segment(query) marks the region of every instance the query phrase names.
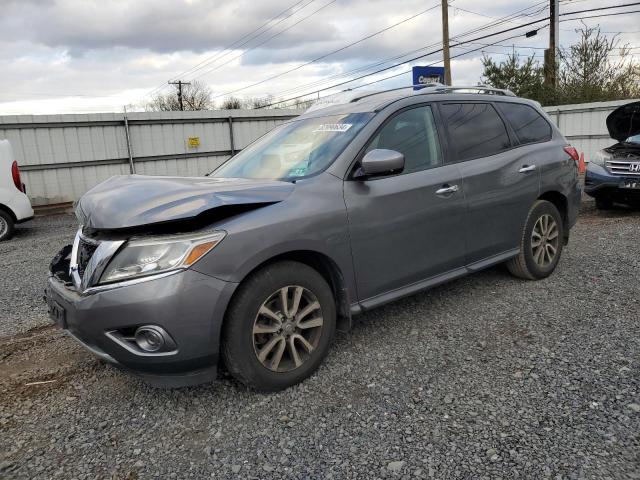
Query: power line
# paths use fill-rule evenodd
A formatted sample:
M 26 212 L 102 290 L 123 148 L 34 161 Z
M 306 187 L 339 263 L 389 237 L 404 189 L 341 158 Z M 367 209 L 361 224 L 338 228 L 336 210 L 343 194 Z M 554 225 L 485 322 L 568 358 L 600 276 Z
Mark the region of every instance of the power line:
M 517 18 L 524 17 L 531 17 L 540 13 L 546 9 L 547 1 L 542 1 L 535 4 L 512 13 L 512 14 L 500 18 L 496 18 L 496 21 L 492 22 L 470 30 L 462 34 L 453 37 L 459 39 L 490 28 L 496 27 L 505 23 L 514 23 Z M 523 13 L 533 9 L 538 9 L 534 11 L 525 13 Z
M 384 60 L 379 62 L 336 75 L 328 78 L 305 85 L 283 91 L 277 94 L 291 93 L 313 87 L 325 83 L 331 79 L 343 77 L 371 68 L 375 68 L 391 61 L 399 59 L 426 50 L 439 44 L 439 41 L 434 43 Z M 535 12 L 523 13 L 536 8 L 547 3 L 543 1 L 522 9 L 488 23 L 465 32 L 455 37 L 459 39 L 481 31 L 486 30 L 510 20 L 535 14 Z M 329 85 L 328 87 L 298 96 L 293 99 L 295 99 L 320 92 L 334 87 Z M 342 85 L 358 79 L 368 76 L 364 75 L 344 82 L 337 85 Z M 403 63 L 398 63 L 388 68 L 394 68 Z M 423 56 L 428 56 L 432 54 L 431 51 Z M 374 74 L 380 72 L 378 71 L 371 73 Z M 414 61 L 409 59 L 408 62 Z
M 401 75 L 405 75 L 409 71 L 404 71 L 399 73 L 352 88 L 351 90 L 360 88 L 391 79 Z M 456 58 L 480 50 L 489 46 L 494 46 L 498 43 L 486 44 L 480 47 L 466 51 L 455 55 L 450 58 Z M 640 12 L 640 10 L 636 11 L 628 12 L 620 12 L 612 14 L 600 15 L 588 17 L 581 17 L 575 19 L 589 18 L 604 16 L 618 15 L 626 13 L 635 13 Z M 470 41 L 465 41 L 452 46 L 453 49 L 463 44 L 474 43 Z M 499 41 L 504 41 L 513 38 L 521 37 L 521 35 L 513 36 Z M 610 57 L 618 57 L 623 56 L 620 54 L 609 54 Z M 503 52 L 488 52 L 490 53 L 507 54 Z M 431 66 L 441 62 L 440 61 L 427 65 Z M 640 47 L 630 47 L 630 49 L 636 49 Z M 538 47 L 523 47 L 524 48 L 540 48 Z M 627 5 L 621 5 L 624 6 L 631 6 L 632 4 Z M 582 12 L 573 12 L 577 14 Z M 614 7 L 606 7 L 610 9 Z M 539 56 L 533 55 L 536 57 L 541 57 Z M 640 5 L 640 2 L 636 3 Z M 595 11 L 592 8 L 591 11 Z M 575 20 L 573 19 L 567 19 L 570 20 Z M 374 73 L 370 75 L 376 74 Z
M 560 16 L 572 15 L 575 14 L 582 13 L 586 13 L 596 11 L 606 10 L 625 7 L 632 6 L 640 5 L 640 2 L 635 2 L 633 3 L 624 4 L 606 7 L 601 7 L 589 9 L 582 10 L 578 11 L 561 13 Z M 623 13 L 630 13 L 628 12 L 620 12 Z
M 443 48 L 439 48 L 426 54 L 420 55 L 394 65 L 380 69 L 374 72 L 357 77 L 340 83 L 298 96 L 266 105 L 260 108 L 264 108 L 297 99 L 350 83 L 357 80 L 389 70 L 398 66 L 406 64 L 433 54 L 441 52 Z M 515 30 L 549 20 L 549 16 L 544 18 L 540 19 L 517 26 L 506 29 L 501 31 L 488 34 L 466 41 L 460 42 L 455 45 L 452 45 L 452 48 L 465 44 Z
M 233 94 L 265 83 L 285 75 L 326 58 L 336 53 L 340 52 L 365 41 L 389 30 L 416 18 L 417 17 L 440 6 L 439 3 L 429 8 L 402 20 L 392 25 L 368 35 L 356 41 L 350 43 L 338 49 L 329 52 L 288 70 L 254 83 L 250 85 L 227 92 L 213 97 L 213 99 Z
M 415 54 L 422 51 L 440 44 L 440 42 L 436 42 L 417 49 L 416 49 L 367 65 L 345 72 L 338 73 L 325 78 L 305 85 L 287 89 L 278 93 L 278 95 L 303 90 L 310 87 L 323 84 L 330 80 L 335 79 L 372 68 L 375 68 L 391 61 Z M 535 12 L 523 13 L 527 11 L 544 5 L 547 1 L 543 1 L 533 5 L 516 11 L 504 17 L 497 18 L 492 16 L 496 21 L 491 22 L 475 28 L 453 37 L 455 39 L 460 39 L 469 36 L 470 34 L 485 30 L 506 22 L 510 23 L 514 23 L 514 19 L 521 17 L 529 17 L 543 10 L 543 7 Z
M 305 85 L 287 89 L 278 93 L 278 95 L 287 94 L 303 90 L 310 87 L 322 85 L 332 80 L 343 77 L 383 65 L 388 62 L 400 59 L 409 55 L 413 55 L 420 52 L 440 44 L 436 41 L 435 43 L 416 49 L 367 65 L 345 72 L 338 73 L 325 78 Z M 493 21 L 465 32 L 455 37 L 457 39 L 463 38 L 477 32 L 485 30 L 501 24 L 507 21 L 513 22 L 514 18 L 525 17 L 533 15 L 539 11 L 523 13 L 536 8 L 547 3 L 543 1 L 533 5 L 516 11 L 502 18 L 498 18 Z
M 633 11 L 629 11 L 613 13 L 596 15 L 580 17 L 573 18 L 567 19 L 561 19 L 560 22 L 563 22 L 579 20 L 594 18 L 605 17 L 621 15 L 625 14 L 640 13 L 640 10 L 635 10 Z
M 232 58 L 227 61 L 201 73 L 192 79 L 202 78 L 201 77 L 218 69 L 247 54 L 249 52 L 265 44 L 274 38 L 282 34 L 306 20 L 337 1 L 338 0 L 332 0 L 330 1 L 288 27 L 272 35 L 262 42 L 244 51 L 240 54 Z
M 173 79 L 192 73 L 206 64 L 226 56 L 229 49 L 234 47 L 239 48 L 277 25 L 316 0 L 298 0 L 296 3 L 272 17 L 259 27 L 249 32 L 225 47 L 220 51 L 195 65 L 195 66 L 179 74 L 175 77 Z M 272 25 L 259 35 L 254 35 L 258 32 L 293 8 L 308 1 L 304 6 Z M 147 96 L 161 89 L 167 85 L 163 83 L 146 94 L 144 95 Z M 245 42 L 238 45 L 243 40 L 248 37 L 252 37 Z
M 334 85 L 324 87 L 317 90 L 299 95 L 288 99 L 275 102 L 265 106 L 266 107 L 275 105 L 307 96 L 311 95 L 353 82 L 366 77 L 392 69 L 396 67 L 439 52 L 442 49 L 439 49 L 419 56 L 375 71 L 370 73 L 359 76 Z M 513 28 L 487 35 L 463 42 L 460 42 L 454 46 L 457 46 L 476 40 L 496 35 L 519 28 L 535 24 L 548 19 L 547 17 L 513 27 Z M 503 23 L 509 19 L 516 17 L 519 12 L 524 12 L 547 2 L 541 2 L 521 10 L 504 18 L 500 19 L 496 22 L 492 22 L 493 25 Z M 491 24 L 475 29 L 480 31 L 490 28 Z M 462 38 L 470 35 L 474 30 L 456 37 Z M 572 15 L 583 11 L 571 12 Z M 308 86 L 303 87 L 299 87 L 296 89 L 308 88 Z M 623 14 L 628 12 L 620 12 L 616 14 Z M 316 84 L 324 82 L 313 82 Z M 381 62 L 386 64 L 386 61 Z M 520 16 L 526 16 L 521 14 Z
M 343 90 L 345 91 L 358 89 L 367 86 L 394 78 L 409 73 L 408 71 L 404 71 L 390 76 L 357 86 L 351 89 Z M 455 55 L 450 58 L 457 58 L 462 56 L 485 48 L 485 46 L 471 49 Z M 515 38 L 520 38 L 523 34 L 519 34 L 499 40 L 499 42 Z M 427 65 L 428 66 L 433 66 L 441 61 L 437 61 Z M 462 44 L 459 44 L 451 48 L 459 47 Z M 546 25 L 540 29 L 548 27 Z M 491 44 L 488 45 L 491 46 Z
M 295 3 L 271 18 L 258 28 L 244 35 L 234 42 L 226 46 L 223 50 L 200 62 L 190 69 L 177 75 L 182 76 L 190 74 L 207 64 L 220 58 L 226 55 L 220 55 L 223 53 L 228 51 L 232 48 L 242 46 L 252 39 L 257 38 L 254 36 L 241 45 L 238 45 L 239 42 L 263 29 L 270 23 L 294 8 L 308 0 L 300 0 Z M 263 32 L 260 34 L 264 33 L 290 17 L 315 1 L 316 0 L 311 0 L 299 9 L 286 16 Z

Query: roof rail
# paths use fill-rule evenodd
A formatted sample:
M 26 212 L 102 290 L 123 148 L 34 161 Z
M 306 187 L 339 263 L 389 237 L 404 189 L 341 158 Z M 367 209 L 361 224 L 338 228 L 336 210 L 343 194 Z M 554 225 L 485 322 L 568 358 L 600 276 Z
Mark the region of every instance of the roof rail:
M 466 93 L 482 93 L 491 95 L 516 96 L 513 92 L 507 89 L 501 89 L 482 85 L 464 86 L 452 86 L 438 85 L 440 86 L 429 87 L 429 93 L 447 93 L 451 92 Z M 465 91 L 471 91 L 469 92 L 463 92 Z
M 383 90 L 373 91 L 365 91 L 358 95 L 354 90 L 348 89 L 336 94 L 329 95 L 314 104 L 304 112 L 307 113 L 338 104 L 354 103 L 363 99 L 392 92 L 411 88 L 415 90 L 414 94 L 432 94 L 451 93 L 455 92 L 460 93 L 469 93 L 508 96 L 515 97 L 516 95 L 509 90 L 496 88 L 482 85 L 458 86 L 447 86 L 437 82 L 422 84 L 416 84 Z
M 457 86 L 447 86 L 437 82 L 422 84 L 416 84 L 371 92 L 364 92 L 359 96 L 355 96 L 349 100 L 349 103 L 354 103 L 366 98 L 390 92 L 397 91 L 409 88 L 413 88 L 422 93 L 448 93 L 452 92 L 465 93 L 470 93 L 507 96 L 517 96 L 511 91 L 506 89 L 502 89 L 481 85 L 475 85 L 467 86 L 463 85 Z

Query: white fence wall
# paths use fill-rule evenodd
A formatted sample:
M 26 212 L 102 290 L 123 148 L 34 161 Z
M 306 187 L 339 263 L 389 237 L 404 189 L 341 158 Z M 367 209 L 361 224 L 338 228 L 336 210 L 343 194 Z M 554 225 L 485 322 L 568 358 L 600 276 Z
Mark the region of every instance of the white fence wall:
M 8 139 L 11 143 L 22 172 L 28 195 L 36 206 L 74 201 L 90 188 L 114 175 L 131 173 L 131 162 L 137 174 L 198 176 L 212 170 L 252 141 L 278 125 L 300 114 L 297 110 L 231 110 L 226 111 L 128 113 L 127 120 L 130 141 L 128 145 L 124 115 L 115 113 L 80 115 L 0 116 L 0 139 Z M 200 146 L 189 147 L 188 137 L 199 137 Z
M 35 206 L 74 201 L 93 186 L 114 175 L 130 173 L 130 154 L 136 174 L 198 176 L 210 171 L 255 139 L 273 128 L 299 114 L 299 110 L 231 110 L 226 111 L 130 113 L 127 118 L 130 138 L 130 149 L 128 145 L 123 114 L 56 115 L 34 116 L 0 116 L 0 139 L 9 139 L 21 168 L 29 195 Z M 552 119 L 571 143 L 580 151 L 584 152 L 587 161 L 599 150 L 615 142 L 607 134 L 605 120 L 607 115 L 617 107 L 634 100 L 545 107 Z M 200 146 L 193 148 L 188 146 L 188 137 L 200 137 Z
M 608 133 L 606 125 L 606 117 L 614 110 L 620 106 L 637 100 L 626 100 L 543 107 L 571 144 L 584 154 L 587 162 L 601 149 L 616 143 L 616 140 L 611 139 Z

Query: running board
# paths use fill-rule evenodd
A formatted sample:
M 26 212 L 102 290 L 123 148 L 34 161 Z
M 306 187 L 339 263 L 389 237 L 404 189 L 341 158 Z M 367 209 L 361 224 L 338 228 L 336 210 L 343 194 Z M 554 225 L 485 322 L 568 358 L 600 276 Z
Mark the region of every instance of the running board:
M 488 258 L 448 272 L 382 294 L 369 298 L 351 306 L 351 313 L 355 315 L 401 298 L 408 296 L 481 270 L 503 262 L 518 255 L 519 249 L 516 248 Z

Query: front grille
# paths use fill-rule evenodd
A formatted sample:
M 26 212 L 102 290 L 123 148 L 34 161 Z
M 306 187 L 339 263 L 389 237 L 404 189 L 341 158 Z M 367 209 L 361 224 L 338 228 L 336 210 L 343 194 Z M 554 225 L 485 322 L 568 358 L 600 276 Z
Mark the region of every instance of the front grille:
M 99 244 L 89 241 L 80 235 L 77 253 L 77 261 L 78 273 L 82 279 L 83 278 L 86 267 L 96 250 Z
M 624 154 L 615 156 L 610 160 L 606 160 L 606 165 L 610 172 L 615 175 L 628 176 L 640 176 L 640 157 L 633 155 L 626 155 Z

